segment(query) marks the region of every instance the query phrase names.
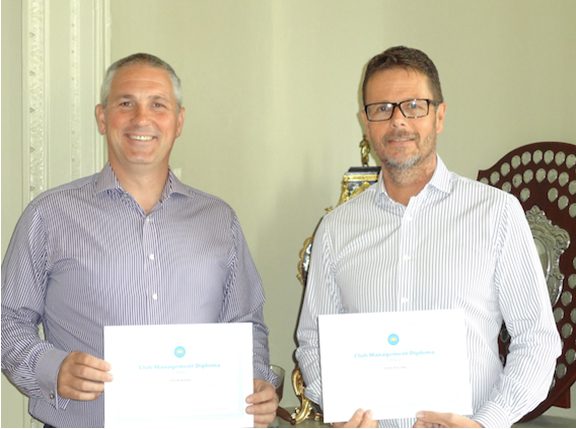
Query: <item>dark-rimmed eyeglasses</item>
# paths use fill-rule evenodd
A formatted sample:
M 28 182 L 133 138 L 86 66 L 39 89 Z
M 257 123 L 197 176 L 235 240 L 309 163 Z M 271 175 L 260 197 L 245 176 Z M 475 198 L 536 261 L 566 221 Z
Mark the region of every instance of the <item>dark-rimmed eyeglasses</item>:
M 405 118 L 415 119 L 427 116 L 429 112 L 429 105 L 438 106 L 440 103 L 434 100 L 426 99 L 410 99 L 395 103 L 391 102 L 383 102 L 373 103 L 365 105 L 365 111 L 368 120 L 373 122 L 390 120 L 394 113 L 395 108 L 398 107 Z

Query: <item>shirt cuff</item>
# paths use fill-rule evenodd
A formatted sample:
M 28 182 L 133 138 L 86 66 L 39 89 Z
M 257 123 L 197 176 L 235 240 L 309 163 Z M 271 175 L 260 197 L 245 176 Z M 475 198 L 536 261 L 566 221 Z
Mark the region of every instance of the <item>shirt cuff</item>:
M 42 397 L 56 409 L 65 409 L 70 400 L 60 397 L 57 392 L 57 383 L 59 370 L 62 362 L 68 354 L 67 352 L 61 350 L 55 349 L 50 349 L 43 353 L 38 360 L 35 370 L 36 372 L 36 378 L 41 391 Z
M 480 424 L 484 427 L 488 428 L 492 427 L 497 428 L 511 427 L 514 422 L 511 421 L 510 415 L 504 408 L 493 402 L 487 402 L 482 407 L 482 408 L 475 413 L 472 419 Z

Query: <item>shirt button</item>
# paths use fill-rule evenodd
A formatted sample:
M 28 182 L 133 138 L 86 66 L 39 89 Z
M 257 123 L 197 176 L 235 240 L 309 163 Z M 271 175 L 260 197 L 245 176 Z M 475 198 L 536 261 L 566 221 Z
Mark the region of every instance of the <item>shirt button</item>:
M 407 261 L 411 260 L 411 256 L 407 254 L 406 253 L 403 257 L 404 262 L 405 261 Z
M 155 258 L 154 254 L 152 253 L 148 255 L 149 260 L 153 261 Z
M 55 399 L 55 395 L 52 391 L 49 395 L 49 397 L 51 400 Z
M 152 296 L 152 298 L 153 300 L 157 300 L 158 296 L 157 297 L 157 293 L 153 293 Z

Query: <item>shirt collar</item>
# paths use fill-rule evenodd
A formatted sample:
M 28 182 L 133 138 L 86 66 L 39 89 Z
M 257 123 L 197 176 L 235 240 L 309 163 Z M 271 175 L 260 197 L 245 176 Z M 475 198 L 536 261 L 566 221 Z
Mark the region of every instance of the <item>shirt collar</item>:
M 167 183 L 162 196 L 168 197 L 173 193 L 182 194 L 180 195 L 190 196 L 190 191 L 188 187 L 181 182 L 173 172 L 172 170 L 169 170 L 169 175 Z
M 108 162 L 101 171 L 96 175 L 95 186 L 95 190 L 97 194 L 102 192 L 115 190 L 122 192 L 126 192 L 119 183 L 110 164 Z M 168 180 L 166 182 L 160 201 L 163 201 L 170 197 L 173 193 L 189 196 L 190 194 L 187 187 L 181 182 L 171 170 L 169 170 Z
M 101 171 L 96 175 L 95 180 L 95 190 L 96 194 L 111 190 L 122 190 L 122 189 L 109 163 L 107 163 Z
M 427 186 L 431 186 L 442 192 L 446 194 L 450 193 L 452 186 L 452 175 L 438 154 L 437 157 L 437 165 L 434 173 L 430 181 Z

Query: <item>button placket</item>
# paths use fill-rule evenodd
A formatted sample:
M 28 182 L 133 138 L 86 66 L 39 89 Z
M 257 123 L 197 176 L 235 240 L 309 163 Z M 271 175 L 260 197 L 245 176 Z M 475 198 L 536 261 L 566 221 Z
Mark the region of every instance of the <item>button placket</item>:
M 159 298 L 158 290 L 159 268 L 157 242 L 157 230 L 154 217 L 149 214 L 145 219 L 143 225 L 143 252 L 146 259 L 144 263 L 145 292 L 148 297 L 149 307 L 149 312 L 152 322 L 155 318 L 155 304 Z
M 411 306 L 412 287 L 413 287 L 412 263 L 414 248 L 414 244 L 416 239 L 415 234 L 415 230 L 413 222 L 414 214 L 417 208 L 417 202 L 416 198 L 412 198 L 407 206 L 401 216 L 399 234 L 400 235 L 399 242 L 398 278 L 397 293 L 397 309 L 401 311 L 410 310 Z

